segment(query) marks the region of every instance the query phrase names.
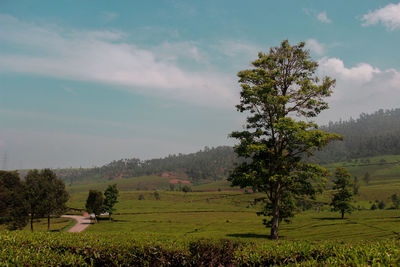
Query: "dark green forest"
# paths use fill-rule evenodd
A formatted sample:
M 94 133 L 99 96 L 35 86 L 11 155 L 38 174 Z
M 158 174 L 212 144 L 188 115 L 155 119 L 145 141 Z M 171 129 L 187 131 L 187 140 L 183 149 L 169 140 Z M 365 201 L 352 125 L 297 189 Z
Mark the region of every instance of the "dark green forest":
M 137 158 L 117 160 L 100 167 L 85 169 L 81 168 L 77 169 L 59 169 L 55 170 L 58 176 L 66 182 L 70 184 L 84 180 L 88 180 L 92 181 L 99 180 L 110 180 L 118 178 L 122 178 L 135 177 L 147 175 L 161 175 L 166 172 L 171 172 L 180 177 L 186 177 L 196 184 L 224 179 L 228 176 L 229 172 L 233 167 L 236 157 L 231 146 L 219 146 L 221 147 L 211 148 L 206 147 L 202 150 L 195 153 L 187 154 L 169 155 L 168 157 L 148 160 L 143 161 Z
M 172 172 L 181 177 L 186 177 L 196 184 L 225 179 L 238 160 L 231 146 L 220 146 L 215 148 L 205 148 L 195 153 L 187 154 L 169 155 L 168 157 L 148 160 L 141 160 L 136 158 L 117 160 L 103 166 L 94 168 L 62 169 L 55 170 L 58 177 L 62 178 L 68 184 L 84 181 L 109 180 L 120 178 L 134 177 L 148 175 L 161 175 L 166 172 Z M 389 110 L 379 110 L 371 114 L 362 114 L 356 119 L 350 119 L 345 121 L 331 122 L 326 126 L 320 128 L 327 132 L 339 133 L 344 136 L 344 140 L 332 142 L 321 151 L 317 151 L 313 157 L 309 160 L 318 162 L 322 164 L 339 161 L 344 161 L 355 158 L 385 155 L 393 155 L 400 154 L 400 109 L 393 109 Z
M 335 141 L 329 144 L 322 150 L 315 153 L 314 159 L 320 163 L 326 163 L 349 160 L 356 158 L 386 155 L 393 155 L 400 154 L 400 109 L 383 110 L 381 109 L 371 114 L 362 113 L 357 119 L 352 119 L 345 121 L 331 122 L 326 126 L 320 128 L 327 132 L 335 132 L 344 136 L 344 141 Z

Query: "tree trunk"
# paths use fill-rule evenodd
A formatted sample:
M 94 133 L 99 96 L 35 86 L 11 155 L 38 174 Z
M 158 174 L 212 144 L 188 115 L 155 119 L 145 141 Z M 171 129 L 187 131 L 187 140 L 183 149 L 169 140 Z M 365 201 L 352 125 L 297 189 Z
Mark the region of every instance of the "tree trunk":
M 48 215 L 48 225 L 47 230 L 50 231 L 50 215 Z
M 341 219 L 344 219 L 344 210 L 342 210 L 341 213 Z
M 279 231 L 279 199 L 276 199 L 273 204 L 273 214 L 271 230 L 270 238 L 275 240 L 279 238 L 279 234 L 278 229 Z
M 31 218 L 30 222 L 31 228 L 31 232 L 35 231 L 33 229 L 33 219 L 34 215 L 35 214 L 31 213 Z

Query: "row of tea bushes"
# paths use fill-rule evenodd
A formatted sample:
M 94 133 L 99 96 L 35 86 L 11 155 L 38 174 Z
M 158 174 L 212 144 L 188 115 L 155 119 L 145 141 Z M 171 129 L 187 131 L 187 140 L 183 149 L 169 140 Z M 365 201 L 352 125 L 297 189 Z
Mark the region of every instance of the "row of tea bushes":
M 11 232 L 3 230 L 0 234 L 0 265 L 11 266 L 17 265 L 30 266 L 44 265 L 49 266 L 204 266 L 253 266 L 286 265 L 316 266 L 321 265 L 380 265 L 384 266 L 393 265 L 400 265 L 400 241 L 396 239 L 383 240 L 374 242 L 347 243 L 323 241 L 319 242 L 301 241 L 269 241 L 253 243 L 248 243 L 231 240 L 191 240 L 187 241 L 167 240 L 161 240 L 145 235 L 139 237 L 123 233 L 111 233 L 101 234 L 81 233 L 77 234 L 65 233 L 49 233 L 45 232 L 31 233 L 20 231 Z

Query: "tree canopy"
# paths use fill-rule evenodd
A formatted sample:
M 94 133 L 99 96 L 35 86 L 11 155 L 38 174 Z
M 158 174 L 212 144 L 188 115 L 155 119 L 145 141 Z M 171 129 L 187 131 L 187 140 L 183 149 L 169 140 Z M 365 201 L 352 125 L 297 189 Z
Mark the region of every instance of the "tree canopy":
M 111 220 L 111 216 L 115 210 L 114 205 L 119 202 L 118 201 L 119 191 L 116 184 L 114 184 L 108 186 L 104 193 L 104 197 L 103 210 L 104 212 L 108 212 L 109 216 L 110 221 Z
M 90 190 L 89 193 L 86 203 L 86 210 L 90 213 L 94 213 L 97 218 L 100 215 L 103 210 L 103 203 L 104 199 L 103 194 L 101 191 L 95 190 Z
M 318 130 L 318 125 L 309 120 L 328 108 L 327 102 L 323 100 L 331 94 L 336 81 L 326 76 L 321 80 L 314 74 L 319 64 L 311 59 L 304 42 L 291 46 L 286 39 L 277 47 L 271 48 L 269 53 L 259 53 L 258 58 L 251 63 L 254 68 L 238 72 L 239 81 L 241 85 L 240 102 L 236 107 L 239 112 L 247 112 L 248 116 L 243 131 L 232 132 L 230 136 L 240 141 L 234 149 L 238 156 L 245 160 L 234 169 L 229 178 L 233 186 L 250 186 L 256 190 L 266 193 L 264 209 L 259 213 L 270 218 L 264 221 L 266 225 L 271 227 L 271 238 L 275 239 L 279 237 L 278 230 L 280 221 L 291 217 L 295 208 L 295 198 L 305 196 L 314 197 L 316 193 L 322 189 L 323 179 L 327 174 L 326 170 L 319 165 L 307 163 L 301 159 L 305 156 L 312 155 L 313 151 L 326 145 L 331 140 L 340 139 L 339 135 Z
M 61 213 L 65 211 L 66 207 L 65 205 L 68 200 L 69 196 L 65 189 L 64 183 L 59 179 L 57 177 L 55 173 L 49 169 L 44 169 L 40 171 L 35 169 L 29 171 L 25 178 L 26 190 L 26 196 L 28 204 L 28 210 L 30 215 L 31 227 L 31 231 L 33 231 L 33 219 L 45 215 L 48 219 L 48 230 L 50 227 L 50 215 L 61 215 Z
M 333 198 L 331 204 L 333 211 L 340 211 L 342 220 L 346 212 L 350 213 L 353 209 L 350 202 L 353 197 L 351 190 L 352 185 L 351 176 L 349 172 L 344 168 L 338 167 L 335 172 L 334 186 L 333 189 L 337 191 L 334 193 Z
M 13 172 L 3 171 L 0 170 L 0 223 L 7 224 L 8 229 L 12 230 L 16 229 L 20 229 L 26 226 L 28 219 L 28 213 L 27 202 L 25 196 L 25 186 L 21 181 L 17 172 Z

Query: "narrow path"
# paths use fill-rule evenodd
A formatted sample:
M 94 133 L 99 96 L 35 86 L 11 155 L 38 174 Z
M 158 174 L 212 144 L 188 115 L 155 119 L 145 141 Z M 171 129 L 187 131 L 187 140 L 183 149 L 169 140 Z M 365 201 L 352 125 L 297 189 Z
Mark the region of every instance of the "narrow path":
M 60 217 L 69 218 L 76 220 L 77 222 L 73 227 L 68 230 L 68 232 L 81 232 L 87 228 L 91 223 L 90 219 L 88 214 L 87 213 L 83 215 L 85 216 L 71 215 L 63 215 Z

